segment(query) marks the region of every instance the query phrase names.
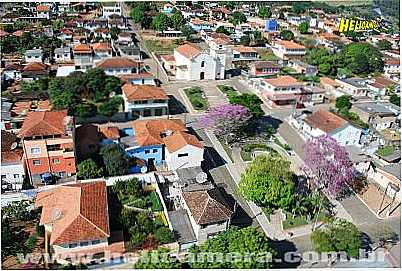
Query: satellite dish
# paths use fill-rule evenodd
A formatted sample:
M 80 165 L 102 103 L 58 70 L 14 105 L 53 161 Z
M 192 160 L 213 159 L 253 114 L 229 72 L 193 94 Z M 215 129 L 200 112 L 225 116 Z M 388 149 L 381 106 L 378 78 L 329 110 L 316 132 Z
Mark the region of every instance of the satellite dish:
M 146 166 L 142 166 L 144 167 L 141 167 L 141 173 L 146 173 L 148 170 Z
M 56 220 L 60 219 L 62 214 L 60 209 L 56 208 L 55 208 L 53 209 L 52 210 L 52 215 L 51 213 L 52 222 L 56 221 Z
M 13 142 L 10 147 L 10 150 L 13 150 L 17 148 L 18 144 L 17 142 Z
M 205 172 L 201 172 L 197 174 L 196 177 L 196 182 L 201 184 L 206 182 L 207 180 L 207 174 Z

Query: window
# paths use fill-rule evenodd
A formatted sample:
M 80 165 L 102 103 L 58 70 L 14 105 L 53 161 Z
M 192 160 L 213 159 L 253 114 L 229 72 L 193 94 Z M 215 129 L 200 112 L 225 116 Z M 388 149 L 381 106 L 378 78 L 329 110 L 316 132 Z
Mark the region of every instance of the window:
M 78 246 L 78 244 L 76 243 L 72 243 L 67 246 L 70 248 L 74 248 Z
M 178 154 L 178 157 L 184 157 L 188 156 L 188 153 L 182 153 Z
M 205 61 L 202 61 L 201 63 L 201 67 L 204 67 L 205 65 Z
M 150 152 L 150 150 L 145 150 L 145 154 L 149 154 Z
M 41 164 L 40 160 L 36 159 L 34 160 L 33 161 L 33 165 L 41 165 Z
M 85 242 L 80 242 L 80 246 L 88 246 L 89 244 L 89 242 L 87 241 L 83 241 Z
M 13 177 L 14 175 L 14 179 L 18 179 L 19 178 L 19 174 L 14 174 Z
M 153 153 L 157 153 L 157 149 L 153 149 Z
M 33 147 L 35 148 L 31 148 L 31 154 L 40 154 L 40 152 L 41 152 L 39 147 Z
M 53 158 L 52 161 L 53 164 L 59 164 L 60 162 L 59 158 Z
M 92 243 L 92 245 L 99 244 L 100 242 L 100 240 L 93 240 Z

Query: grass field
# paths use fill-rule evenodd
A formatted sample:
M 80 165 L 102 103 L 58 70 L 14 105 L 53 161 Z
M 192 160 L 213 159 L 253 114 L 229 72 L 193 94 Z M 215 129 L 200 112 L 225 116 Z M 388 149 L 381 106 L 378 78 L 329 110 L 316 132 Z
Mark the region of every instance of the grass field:
M 199 87 L 192 87 L 184 90 L 184 91 L 186 95 L 190 101 L 194 109 L 199 110 L 207 110 L 208 108 L 208 103 L 201 88 Z
M 173 40 L 154 40 L 148 39 L 150 40 L 144 40 L 144 43 L 146 47 L 147 47 L 149 51 L 159 53 L 171 54 L 173 53 L 175 48 L 177 48 L 180 44 L 177 42 Z

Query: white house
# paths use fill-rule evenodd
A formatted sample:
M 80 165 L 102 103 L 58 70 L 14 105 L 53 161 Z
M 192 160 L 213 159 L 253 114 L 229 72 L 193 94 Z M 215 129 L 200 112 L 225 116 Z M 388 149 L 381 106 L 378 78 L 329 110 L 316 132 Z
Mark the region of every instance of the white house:
M 197 46 L 193 44 L 185 44 L 178 47 L 174 50 L 174 56 L 176 63 L 176 79 L 181 80 L 194 80 L 215 79 L 216 75 L 216 68 L 217 64 L 215 59 L 208 52 L 203 50 Z
M 2 142 L 1 157 L 1 188 L 2 192 L 9 191 L 14 191 L 22 189 L 23 181 L 25 177 L 25 168 L 23 158 L 23 152 L 22 148 L 19 148 L 16 141 L 16 136 L 12 133 L 2 130 L 1 133 Z
M 159 116 L 168 114 L 168 102 L 169 98 L 163 89 L 159 87 L 152 85 L 134 85 L 127 82 L 122 88 L 123 93 L 124 107 L 125 112 L 129 113 L 133 116 L 142 117 L 155 116 Z
M 276 40 L 273 45 L 272 48 L 273 53 L 280 58 L 285 60 L 297 58 L 298 59 L 304 56 L 305 54 L 305 47 L 292 41 L 280 40 Z
M 217 188 L 212 188 L 214 189 L 188 192 L 183 192 L 182 196 L 184 208 L 188 213 L 193 230 L 197 240 L 197 243 L 200 244 L 213 237 L 221 232 L 225 231 L 229 228 L 234 211 L 232 209 L 224 199 Z
M 99 68 L 103 69 L 107 75 L 114 75 L 116 76 L 126 74 L 136 73 L 140 73 L 141 67 L 141 63 L 132 59 L 123 57 L 112 57 L 100 61 L 96 63 L 96 67 Z
M 355 97 L 362 96 L 367 96 L 368 90 L 367 84 L 365 79 L 355 77 L 353 78 L 339 79 L 335 79 L 336 82 L 340 85 L 340 89 L 339 90 L 344 93 L 342 94 L 347 94 Z
M 49 6 L 45 5 L 38 5 L 36 8 L 36 14 L 38 18 L 47 19 L 51 18 L 50 17 L 50 10 Z
M 399 76 L 400 72 L 400 59 L 398 58 L 394 58 L 396 59 L 388 59 L 384 61 L 384 74 L 389 78 L 393 77 L 394 76 Z
M 63 46 L 65 47 L 57 48 L 54 51 L 54 60 L 57 62 L 70 62 L 72 59 L 72 52 L 70 47 L 68 46 Z
M 104 18 L 108 18 L 110 16 L 114 14 L 121 16 L 122 16 L 122 9 L 120 4 L 119 3 L 115 3 L 109 2 L 111 3 L 103 3 L 102 10 L 102 15 Z
M 165 148 L 165 160 L 167 164 L 169 170 L 174 170 L 182 168 L 194 167 L 201 166 L 201 162 L 203 161 L 204 147 L 195 136 L 187 133 L 178 131 L 169 136 L 164 138 Z
M 328 135 L 335 139 L 339 144 L 343 146 L 347 146 L 351 145 L 360 146 L 360 141 L 362 130 L 355 127 L 342 118 L 331 112 L 324 110 L 319 110 L 307 116 L 301 122 L 300 132 L 307 138 L 316 137 L 323 135 Z
M 21 77 L 21 72 L 22 68 L 20 65 L 13 63 L 9 63 L 11 64 L 7 64 L 4 69 L 2 75 L 2 79 L 5 80 L 19 80 L 23 77 Z
M 38 62 L 42 63 L 43 59 L 43 50 L 41 49 L 33 49 L 31 50 L 26 50 L 25 55 L 25 59 L 26 63 L 29 63 Z

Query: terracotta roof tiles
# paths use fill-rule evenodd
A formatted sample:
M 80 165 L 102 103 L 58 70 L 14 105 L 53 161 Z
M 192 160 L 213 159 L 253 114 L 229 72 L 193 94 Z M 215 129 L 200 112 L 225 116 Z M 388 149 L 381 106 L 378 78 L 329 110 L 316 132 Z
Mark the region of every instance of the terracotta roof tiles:
M 108 58 L 101 61 L 96 64 L 97 67 L 100 68 L 106 69 L 107 68 L 137 68 L 142 64 L 139 62 L 128 58 L 120 57 L 114 57 L 112 58 Z
M 39 136 L 54 135 L 65 134 L 65 119 L 67 116 L 67 110 L 62 111 L 44 111 L 30 112 L 27 116 L 23 123 L 22 127 L 19 132 L 18 136 L 22 138 L 24 137 Z
M 187 192 L 183 192 L 183 197 L 195 221 L 198 225 L 202 225 L 222 222 L 230 219 L 233 213 L 233 212 L 217 189 L 214 189 L 201 191 Z
M 175 51 L 176 51 L 185 57 L 189 59 L 192 59 L 197 56 L 202 52 L 201 48 L 200 48 L 194 44 L 185 44 L 176 48 Z
M 42 207 L 42 212 L 40 221 L 40 225 L 53 223 L 50 239 L 50 244 L 64 244 L 73 243 L 85 240 L 89 240 L 104 239 L 110 236 L 108 209 L 106 186 L 105 181 L 94 181 L 96 182 L 80 183 L 60 186 L 49 191 L 39 192 L 36 198 L 35 207 Z
M 165 92 L 162 88 L 151 85 L 135 85 L 128 83 L 126 83 L 122 88 L 122 90 L 124 94 L 128 101 L 153 100 L 167 100 L 169 99 Z
M 188 145 L 191 145 L 199 148 L 203 148 L 203 146 L 197 138 L 193 135 L 180 131 L 176 132 L 175 132 L 171 135 L 164 138 L 163 139 L 165 145 L 169 152 L 172 153 Z
M 269 78 L 263 80 L 274 87 L 283 87 L 297 85 L 302 85 L 304 84 L 291 76 L 279 76 L 281 77 L 273 78 Z
M 319 110 L 306 117 L 304 120 L 307 124 L 314 128 L 317 128 L 327 133 L 330 133 L 337 129 L 344 127 L 348 122 L 335 114 L 325 110 Z

